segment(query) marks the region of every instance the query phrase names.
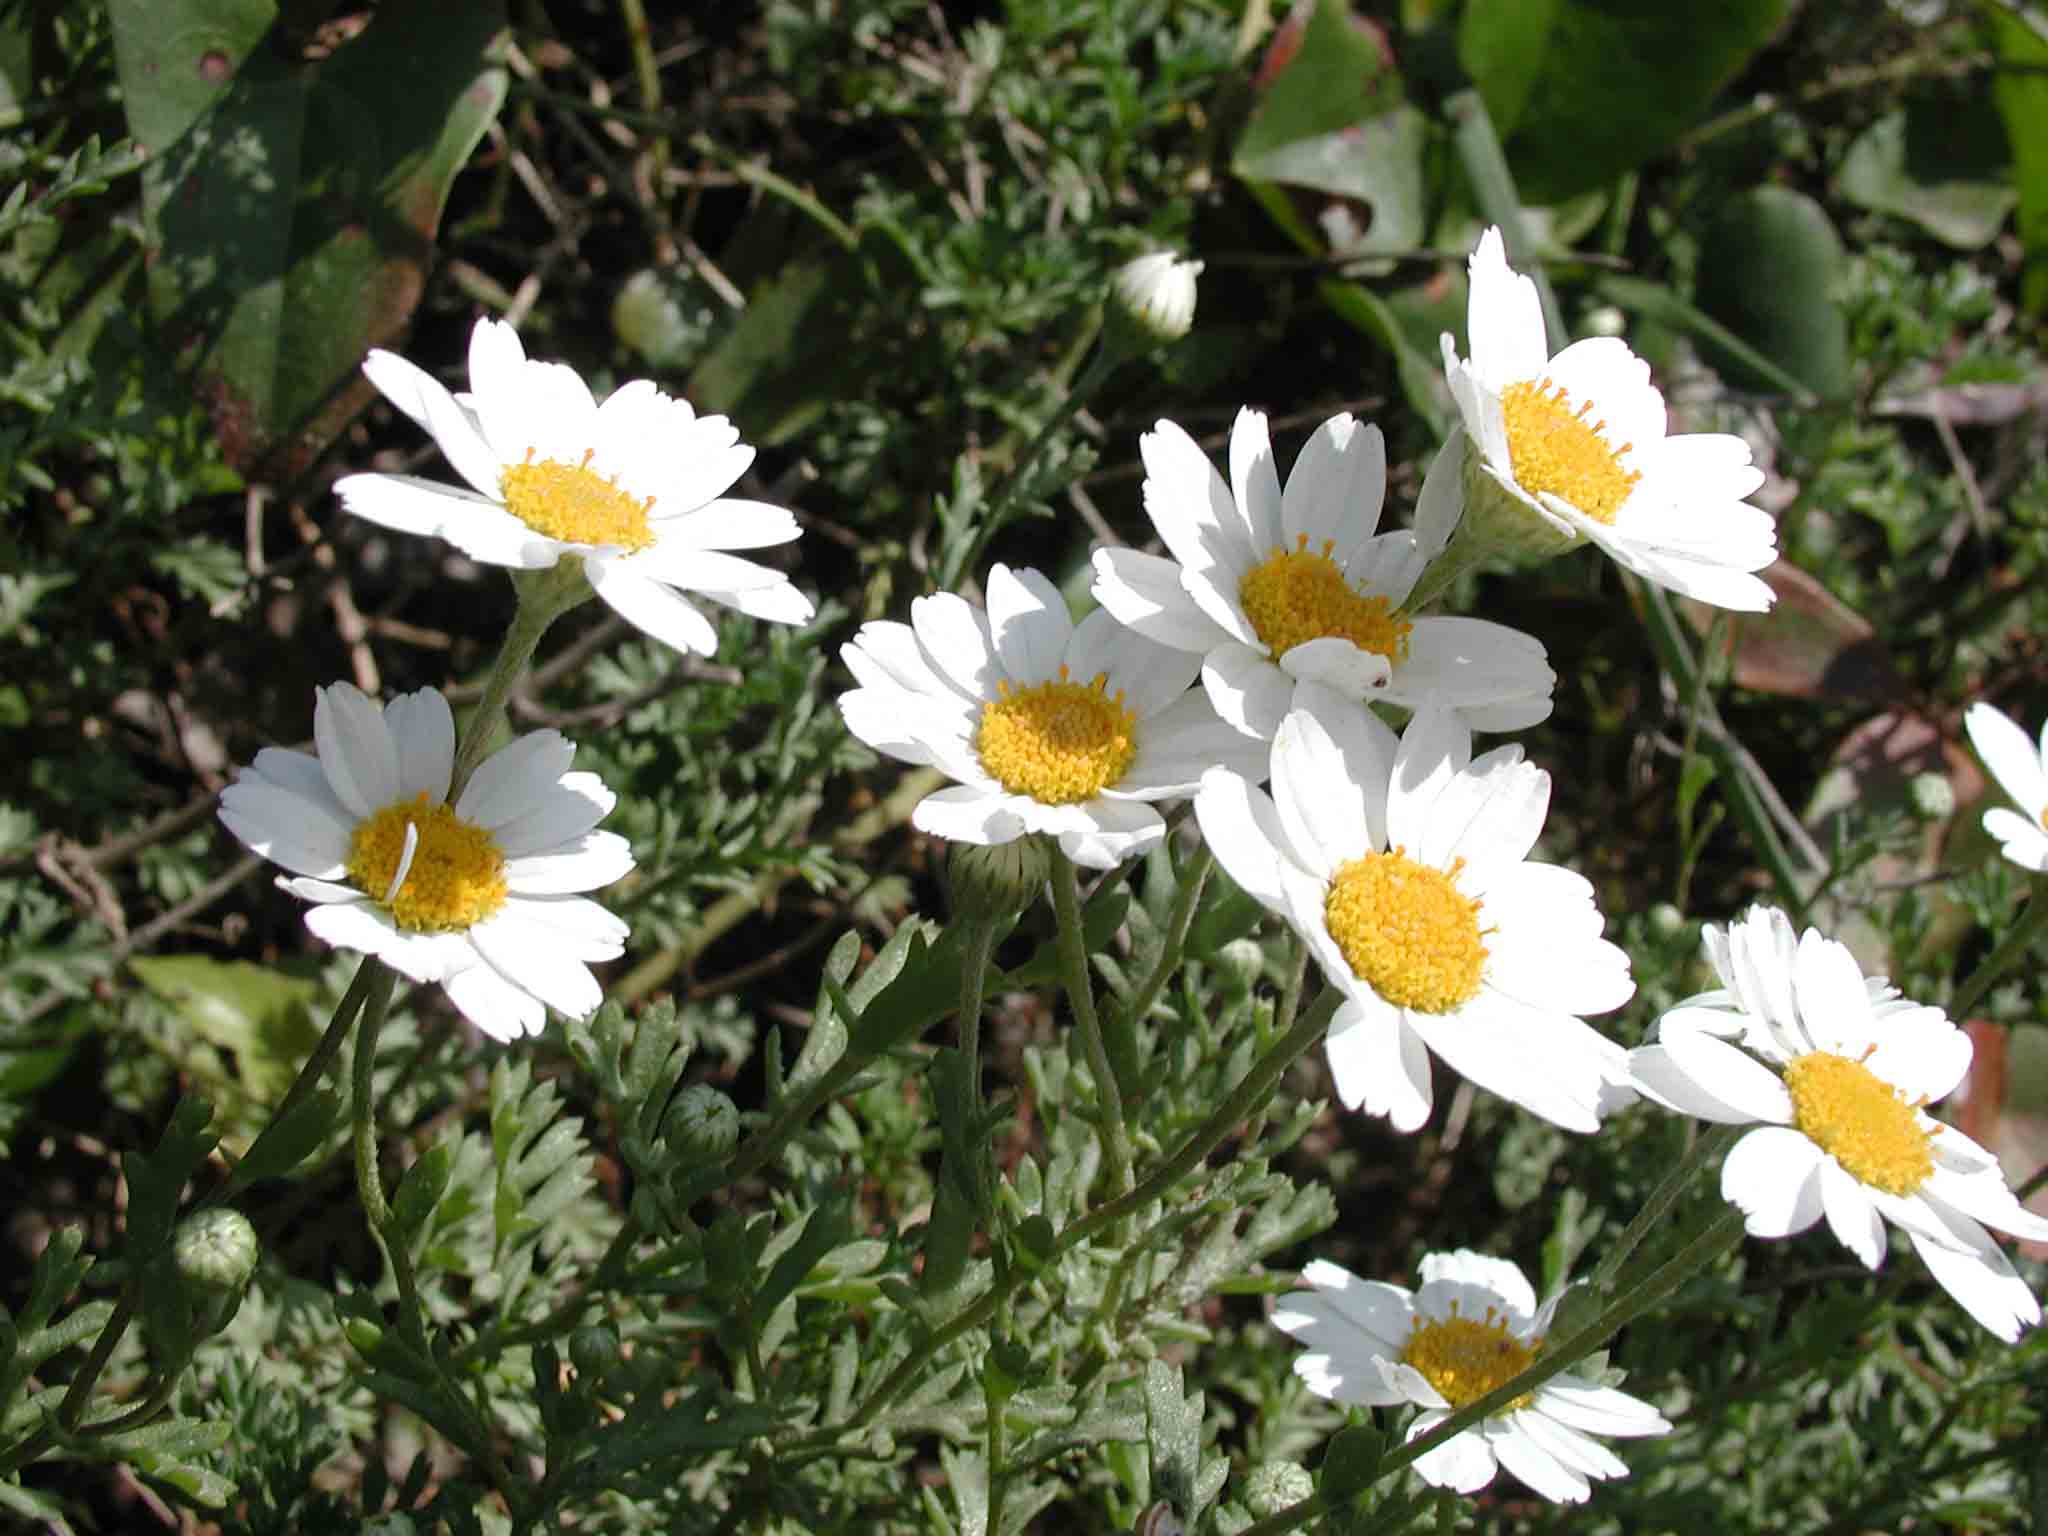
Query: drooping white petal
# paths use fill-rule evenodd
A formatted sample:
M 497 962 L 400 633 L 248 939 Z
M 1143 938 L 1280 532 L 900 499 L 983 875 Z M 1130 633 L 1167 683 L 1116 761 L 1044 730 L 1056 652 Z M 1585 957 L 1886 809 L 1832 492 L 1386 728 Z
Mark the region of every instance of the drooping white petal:
M 680 652 L 710 656 L 717 652 L 718 634 L 704 614 L 675 590 L 633 572 L 629 561 L 586 562 L 586 571 L 599 598 L 635 628 Z
M 576 748 L 558 731 L 546 729 L 523 735 L 483 760 L 477 767 L 456 802 L 457 816 L 490 831 L 532 811 L 539 803 L 545 791 L 567 773 Z
M 1744 1212 L 1747 1231 L 1755 1237 L 1785 1237 L 1804 1231 L 1822 1217 L 1823 1207 L 1819 1170 L 1824 1153 L 1799 1131 L 1779 1126 L 1762 1126 L 1747 1133 L 1731 1150 L 1723 1165 L 1721 1183 L 1723 1196 Z

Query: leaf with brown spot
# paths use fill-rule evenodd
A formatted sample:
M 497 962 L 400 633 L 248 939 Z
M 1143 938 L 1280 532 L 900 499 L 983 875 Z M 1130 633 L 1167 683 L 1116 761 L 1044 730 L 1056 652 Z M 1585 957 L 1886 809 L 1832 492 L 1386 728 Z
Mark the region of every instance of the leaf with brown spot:
M 154 154 L 145 176 L 145 215 L 150 235 L 149 298 L 170 346 L 194 372 L 194 389 L 208 407 L 225 454 L 236 470 L 289 480 L 304 470 L 373 394 L 357 370 L 370 347 L 397 344 L 423 290 L 447 190 L 503 104 L 507 75 L 491 58 L 505 24 L 502 5 L 403 0 L 380 6 L 358 32 L 322 54 L 297 47 L 269 0 L 116 0 L 113 18 L 130 126 Z

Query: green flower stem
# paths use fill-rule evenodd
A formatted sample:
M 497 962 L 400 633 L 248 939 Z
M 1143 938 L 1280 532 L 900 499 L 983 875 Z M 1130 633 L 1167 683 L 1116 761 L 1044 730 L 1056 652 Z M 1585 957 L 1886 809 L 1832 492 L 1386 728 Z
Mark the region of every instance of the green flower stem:
M 1143 1211 L 1207 1158 L 1238 1125 L 1262 1109 L 1287 1069 L 1324 1034 L 1342 996 L 1329 990 L 1246 1074 L 1210 1115 L 1168 1158 L 1153 1167 L 1133 1189 L 1069 1224 L 1057 1237 L 1047 1258 L 1048 1264 L 1109 1226 Z M 824 1432 L 827 1442 L 868 1421 L 905 1389 L 939 1353 L 961 1335 L 985 1323 L 1029 1275 L 1017 1265 L 999 1286 L 993 1286 L 935 1331 L 874 1390 L 849 1421 Z
M 1743 1214 L 1732 1207 L 1724 1211 L 1632 1292 L 1619 1298 L 1591 1323 L 1545 1351 L 1531 1367 L 1496 1389 L 1462 1407 L 1430 1431 L 1389 1451 L 1379 1464 L 1374 1481 L 1383 1480 L 1563 1372 L 1606 1343 L 1617 1332 L 1658 1305 L 1742 1238 Z M 1244 1529 L 1239 1536 L 1281 1536 L 1327 1512 L 1319 1492 Z
M 1719 1161 L 1745 1128 L 1740 1126 L 1715 1125 L 1696 1135 L 1680 1161 L 1660 1181 L 1589 1278 L 1595 1293 L 1604 1294 L 1614 1283 L 1629 1258 L 1645 1237 L 1662 1222 L 1669 1210 L 1701 1171 Z
M 981 1099 L 979 1043 L 986 975 L 996 933 L 996 924 L 978 919 L 969 927 L 962 967 L 958 1027 L 959 1047 L 977 1106 Z
M 392 1216 L 382 1188 L 373 1088 L 374 1057 L 379 1034 L 387 1016 L 396 981 L 396 972 L 380 962 L 366 962 L 365 968 L 373 972 L 365 1001 L 361 1025 L 357 1033 L 351 1075 L 351 1117 L 354 1159 L 359 1197 L 372 1230 L 382 1239 Z
M 1104 1156 L 1115 1198 L 1128 1194 L 1132 1185 L 1132 1162 L 1119 1085 L 1107 1054 L 1095 1005 L 1082 920 L 1077 868 L 1070 856 L 1056 847 L 1052 854 L 1052 890 L 1057 923 L 1058 953 L 1063 981 L 1094 1079 Z
M 1995 981 L 2031 950 L 2034 943 L 2048 927 L 2048 873 L 2033 876 L 2029 900 L 2013 927 L 1995 949 L 1957 989 L 1949 1004 L 1948 1013 L 1959 1023 L 1964 1022 Z
M 1706 751 L 1715 761 L 1730 804 L 1772 880 L 1777 896 L 1798 928 L 1806 922 L 1809 883 L 1794 866 L 1753 778 L 1763 772 L 1729 732 L 1702 682 L 1703 675 L 1679 629 L 1678 620 L 1664 591 L 1629 575 L 1623 580 L 1636 591 L 1644 624 L 1661 666 L 1672 676 L 1680 698 L 1689 702 L 1701 727 Z
M 1180 875 L 1180 882 L 1156 963 L 1118 1017 L 1119 1032 L 1130 1033 L 1146 1018 L 1167 981 L 1179 968 L 1202 890 L 1213 864 L 1213 855 L 1206 844 L 1201 844 L 1190 857 Z
M 252 1154 L 273 1128 L 310 1095 L 339 1052 L 364 1004 L 373 983 L 377 962 L 365 955 L 337 1007 L 331 1022 L 250 1150 Z M 231 1193 L 238 1183 L 239 1168 L 228 1182 L 227 1190 Z
M 987 538 L 1003 525 L 1003 515 L 1032 467 L 1056 434 L 1104 385 L 1130 354 L 1106 331 L 1092 325 L 1082 332 L 1069 356 L 1061 362 L 1060 377 L 1072 372 L 1079 355 L 1094 345 L 1093 354 L 1057 408 L 1049 416 L 1011 464 L 985 500 L 977 532 L 941 570 L 940 586 L 951 589 L 976 562 Z
M 447 801 L 453 804 L 484 757 L 505 716 L 508 699 L 553 620 L 593 596 L 579 558 L 564 555 L 552 568 L 512 573 L 518 603 L 515 614 L 460 743 L 453 767 Z

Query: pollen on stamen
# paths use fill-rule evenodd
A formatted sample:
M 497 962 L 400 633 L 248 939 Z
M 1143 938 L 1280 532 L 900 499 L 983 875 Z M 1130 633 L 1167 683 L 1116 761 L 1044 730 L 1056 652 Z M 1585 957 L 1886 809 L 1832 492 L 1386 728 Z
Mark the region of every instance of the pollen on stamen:
M 458 817 L 448 804 L 429 805 L 423 794 L 384 807 L 359 823 L 352 834 L 346 868 L 352 885 L 375 898 L 397 926 L 411 932 L 462 931 L 501 909 L 508 895 L 504 855 L 487 831 Z
M 1239 604 L 1261 642 L 1276 660 L 1298 645 L 1314 639 L 1339 638 L 1396 663 L 1406 659 L 1413 623 L 1397 612 L 1387 597 L 1358 594 L 1332 557 L 1336 541 L 1324 539 L 1321 553 L 1311 552 L 1307 533 L 1296 534 L 1295 549 L 1275 545 L 1269 557 L 1245 576 L 1239 586 Z
M 1501 394 L 1502 413 L 1515 480 L 1525 491 L 1555 495 L 1586 516 L 1611 525 L 1640 477 L 1640 472 L 1624 468 L 1620 459 L 1634 449 L 1631 441 L 1616 447 L 1607 443 L 1605 418 L 1588 420 L 1593 403 L 1585 400 L 1574 409 L 1567 389 L 1547 379 L 1511 383 Z
M 1458 890 L 1455 882 L 1464 862 L 1457 859 L 1448 871 L 1420 864 L 1398 847 L 1386 853 L 1368 852 L 1363 858 L 1340 865 L 1332 876 L 1325 897 L 1324 922 L 1355 974 L 1388 1002 L 1423 1013 L 1440 1014 L 1452 1012 L 1478 993 L 1489 954 L 1479 916 L 1479 904 Z
M 593 468 L 594 450 L 586 449 L 575 465 L 551 459 L 536 461 L 530 448 L 523 463 L 506 466 L 501 475 L 501 490 L 507 510 L 537 532 L 566 543 L 597 546 L 618 546 L 634 552 L 651 546 L 655 541 L 649 518 L 654 497 L 636 498 Z
M 1137 756 L 1136 717 L 1125 703 L 1123 691 L 1109 697 L 1107 672 L 1099 672 L 1089 684 L 1076 683 L 1063 663 L 1056 679 L 1017 690 L 999 685 L 997 699 L 985 702 L 974 746 L 984 769 L 1008 790 L 1054 806 L 1086 801 L 1119 781 Z

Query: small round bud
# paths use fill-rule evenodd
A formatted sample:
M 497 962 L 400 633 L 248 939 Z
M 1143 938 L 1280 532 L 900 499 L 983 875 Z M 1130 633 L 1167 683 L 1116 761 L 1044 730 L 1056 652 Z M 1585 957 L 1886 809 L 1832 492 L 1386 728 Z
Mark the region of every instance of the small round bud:
M 947 868 L 956 915 L 968 921 L 995 922 L 1017 917 L 1040 897 L 1050 873 L 1050 860 L 1044 842 L 1036 836 L 1024 836 L 1002 845 L 984 846 L 957 842 L 950 845 Z
M 260 1250 L 254 1226 L 239 1212 L 222 1205 L 197 1212 L 180 1223 L 173 1238 L 174 1263 L 181 1280 L 195 1293 L 204 1292 L 220 1295 L 239 1295 L 252 1277 Z
M 724 1158 L 737 1144 L 740 1129 L 738 1111 L 729 1096 L 707 1084 L 696 1084 L 684 1089 L 671 1104 L 663 1121 L 663 1135 L 672 1151 L 698 1161 L 710 1161 Z
M 1216 956 L 1217 967 L 1228 984 L 1235 989 L 1249 991 L 1257 982 L 1263 973 L 1265 960 L 1264 949 L 1255 939 L 1239 938 L 1228 942 L 1220 948 Z
M 1677 938 L 1687 930 L 1687 920 L 1678 907 L 1669 902 L 1656 902 L 1649 908 L 1646 915 L 1649 929 L 1652 935 L 1660 940 L 1669 941 Z
M 1610 337 L 1623 335 L 1627 328 L 1627 319 L 1622 310 L 1613 305 L 1604 305 L 1593 308 L 1585 315 L 1584 328 L 1588 334 Z
M 579 1378 L 586 1382 L 598 1382 L 620 1358 L 620 1340 L 611 1328 L 600 1326 L 584 1326 L 576 1329 L 570 1336 L 568 1347 L 570 1360 Z
M 1929 771 L 1914 775 L 1907 787 L 1907 797 L 1912 813 L 1923 821 L 1938 821 L 1953 815 L 1956 805 L 1955 790 L 1949 779 L 1941 773 Z
M 1305 1467 L 1291 1460 L 1278 1460 L 1264 1463 L 1252 1470 L 1243 1485 L 1242 1498 L 1246 1508 L 1257 1520 L 1267 1518 L 1309 1497 L 1315 1491 L 1314 1479 Z
M 1179 340 L 1191 330 L 1196 304 L 1196 279 L 1203 267 L 1202 262 L 1185 260 L 1169 252 L 1153 252 L 1127 262 L 1113 274 L 1110 299 L 1111 315 L 1139 345 L 1147 348 Z

